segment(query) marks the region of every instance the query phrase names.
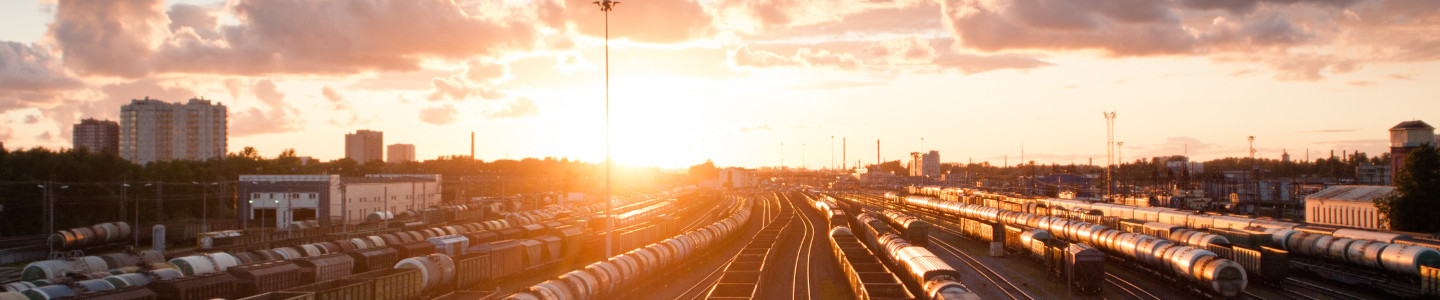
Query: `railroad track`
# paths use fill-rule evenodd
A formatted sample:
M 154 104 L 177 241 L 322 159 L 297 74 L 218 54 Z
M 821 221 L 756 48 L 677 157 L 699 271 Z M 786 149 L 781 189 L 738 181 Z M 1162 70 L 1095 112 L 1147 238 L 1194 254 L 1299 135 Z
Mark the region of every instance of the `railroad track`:
M 1307 292 L 1318 293 L 1328 299 L 1346 299 L 1363 300 L 1368 299 L 1345 292 L 1337 290 L 1318 284 L 1290 277 L 1292 278 L 1286 278 L 1281 288 L 1293 296 L 1298 296 L 1310 299 L 1321 299 L 1321 297 L 1308 294 Z
M 1021 299 L 1034 300 L 1035 298 L 1006 278 L 968 254 L 954 246 L 947 243 L 933 235 L 928 237 L 932 244 L 938 245 L 939 249 L 960 258 L 962 262 L 970 267 L 1012 299 L 1020 300 Z M 935 225 L 946 225 L 932 227 L 956 236 L 964 236 L 958 232 L 952 229 L 956 225 L 950 222 L 941 220 L 924 212 L 913 212 Z M 860 200 L 859 194 L 850 196 L 865 203 L 872 203 L 868 200 Z M 888 204 L 880 206 L 892 209 L 897 209 Z
M 1035 298 L 1006 278 L 963 251 L 953 246 L 934 236 L 929 236 L 931 244 L 938 245 L 941 250 L 960 258 L 962 262 L 970 267 L 1012 299 L 1019 300 L 1023 299 L 1028 300 L 1034 300 Z M 957 234 L 947 229 L 942 229 L 953 234 Z
M 1110 273 L 1105 273 L 1106 277 L 1105 282 L 1113 286 L 1117 287 L 1117 290 L 1129 295 L 1128 299 L 1161 299 L 1161 298 L 1153 294 L 1122 278 Z
M 710 292 L 718 281 L 725 268 L 735 261 L 743 252 L 738 251 L 728 259 L 726 263 L 713 270 L 703 278 L 695 283 L 675 299 L 687 299 L 692 300 L 705 298 Z M 769 217 L 764 222 L 763 226 L 756 224 L 762 229 L 774 222 L 782 216 L 782 207 L 778 202 L 779 198 L 773 199 L 762 196 L 759 198 L 763 208 L 762 216 Z
M 802 224 L 803 232 L 798 250 L 795 256 L 795 260 L 793 268 L 793 277 L 791 283 L 793 293 L 791 299 L 811 299 L 811 289 L 810 264 L 812 256 L 816 230 L 808 213 L 800 209 L 804 209 L 796 204 L 798 200 L 782 194 L 796 215 L 801 217 L 795 220 Z M 801 269 L 802 263 L 804 266 L 804 276 L 801 278 Z M 795 289 L 804 288 L 804 294 Z M 800 283 L 803 277 L 804 284 Z

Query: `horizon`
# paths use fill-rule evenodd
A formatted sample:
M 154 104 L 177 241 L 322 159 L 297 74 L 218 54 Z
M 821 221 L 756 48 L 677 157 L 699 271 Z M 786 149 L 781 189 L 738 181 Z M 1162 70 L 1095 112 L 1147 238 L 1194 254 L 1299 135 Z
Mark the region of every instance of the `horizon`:
M 1118 162 L 1181 154 L 1198 161 L 1249 156 L 1246 136 L 1255 136 L 1256 158 L 1307 160 L 1358 151 L 1377 156 L 1388 151 L 1388 128 L 1406 120 L 1440 120 L 1433 75 L 1440 74 L 1434 36 L 1440 32 L 1440 1 L 1375 0 L 1310 3 L 1158 1 L 1123 7 L 1090 7 L 1070 1 L 976 1 L 810 2 L 791 5 L 734 0 L 655 1 L 629 1 L 613 10 L 609 56 L 613 155 L 617 165 L 680 169 L 712 159 L 718 167 L 804 166 L 813 169 L 842 165 L 841 137 L 848 139 L 848 165 L 873 163 L 879 138 L 882 161 L 907 160 L 909 152 L 940 151 L 941 161 L 1016 165 L 1023 160 L 1044 164 L 1106 164 L 1106 126 L 1100 112 L 1117 112 L 1114 140 L 1124 142 Z M 568 0 L 375 2 L 384 7 L 344 1 L 138 1 L 19 1 L 0 3 L 0 137 L 7 149 L 69 148 L 70 126 L 85 118 L 117 120 L 120 105 L 146 97 L 174 103 L 200 97 L 228 106 L 228 153 L 252 146 L 266 158 L 293 147 L 298 154 L 326 161 L 344 157 L 344 134 L 365 128 L 387 133 L 384 144 L 414 143 L 416 160 L 469 154 L 469 133 L 474 131 L 477 160 L 557 157 L 594 163 L 602 161 L 605 54 L 601 15 L 588 1 Z

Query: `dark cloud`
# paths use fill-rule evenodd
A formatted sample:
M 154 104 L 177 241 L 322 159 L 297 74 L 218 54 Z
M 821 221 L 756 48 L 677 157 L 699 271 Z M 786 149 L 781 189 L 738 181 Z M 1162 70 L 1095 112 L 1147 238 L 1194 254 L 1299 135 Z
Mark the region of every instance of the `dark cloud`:
M 1061 0 L 1025 0 L 1003 1 L 944 0 L 942 5 L 949 29 L 960 39 L 959 46 L 987 51 L 1016 49 L 1069 50 L 1101 50 L 1115 56 L 1167 55 L 1194 53 L 1197 42 L 1184 28 L 1163 1 L 1133 1 L 1134 6 L 1107 5 L 1104 0 L 1083 1 Z
M 435 125 L 448 125 L 454 123 L 457 119 L 458 113 L 452 104 L 447 104 L 439 106 L 420 109 L 419 116 L 420 120 L 423 122 Z
M 525 97 L 519 97 L 512 101 L 504 105 L 503 108 L 491 111 L 486 113 L 485 117 L 489 119 L 504 119 L 515 118 L 534 117 L 539 115 L 539 109 L 535 102 L 529 98 Z
M 50 26 L 49 34 L 58 44 L 63 53 L 66 66 L 82 74 L 89 74 L 124 77 L 140 77 L 149 73 L 151 68 L 147 63 L 154 50 L 151 43 L 164 34 L 167 16 L 163 12 L 164 6 L 161 0 L 77 0 L 58 2 L 54 21 Z
M 239 0 L 229 7 L 240 23 L 232 25 L 218 25 L 214 13 L 202 7 L 179 4 L 166 11 L 161 0 L 81 1 L 61 1 L 50 33 L 63 50 L 66 64 L 81 73 L 125 77 L 139 77 L 154 73 L 195 73 L 251 75 L 278 74 L 350 74 L 368 71 L 411 71 L 420 69 L 419 63 L 426 58 L 466 58 L 476 56 L 497 56 L 506 52 L 534 49 L 539 34 L 538 29 L 522 14 L 471 15 L 453 1 L 438 0 L 312 1 L 290 0 Z
M 32 114 L 30 115 L 26 115 L 23 120 L 25 124 L 35 124 L 39 122 L 40 121 L 40 117 L 41 116 Z
M 1274 5 L 1281 5 L 1297 3 L 1305 3 L 1314 4 L 1318 6 L 1326 6 L 1343 8 L 1362 1 L 1360 0 L 1180 0 L 1181 5 L 1188 8 L 1207 10 L 1222 10 L 1234 14 L 1244 14 L 1252 12 L 1263 3 L 1268 3 Z
M 53 104 L 58 94 L 67 91 L 82 88 L 83 84 L 79 81 L 66 75 L 58 59 L 45 49 L 8 41 L 0 41 L 0 111 L 39 104 Z
M 220 38 L 219 34 L 216 30 L 218 23 L 218 18 L 209 9 L 199 6 L 184 3 L 172 5 L 166 13 L 170 21 L 169 30 L 174 34 L 180 35 L 185 34 L 194 34 L 196 39 L 211 40 Z

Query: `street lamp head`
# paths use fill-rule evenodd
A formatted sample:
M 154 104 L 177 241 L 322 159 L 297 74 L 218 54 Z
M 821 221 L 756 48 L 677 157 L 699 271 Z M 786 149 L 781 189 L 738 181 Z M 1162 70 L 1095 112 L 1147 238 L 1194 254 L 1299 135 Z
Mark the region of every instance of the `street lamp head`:
M 612 10 L 614 6 L 621 4 L 621 2 L 617 1 L 605 0 L 600 1 L 596 1 L 592 2 L 600 7 L 601 11 L 607 12 Z

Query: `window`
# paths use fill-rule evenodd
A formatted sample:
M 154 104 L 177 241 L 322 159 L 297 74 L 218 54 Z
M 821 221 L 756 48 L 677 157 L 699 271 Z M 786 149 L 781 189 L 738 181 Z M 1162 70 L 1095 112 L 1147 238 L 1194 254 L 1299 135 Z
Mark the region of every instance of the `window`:
M 252 199 L 259 199 L 260 197 L 260 193 L 256 192 L 258 193 L 252 193 Z
M 298 193 L 292 193 L 290 197 L 293 199 L 300 199 L 300 194 Z

